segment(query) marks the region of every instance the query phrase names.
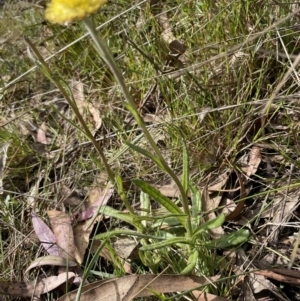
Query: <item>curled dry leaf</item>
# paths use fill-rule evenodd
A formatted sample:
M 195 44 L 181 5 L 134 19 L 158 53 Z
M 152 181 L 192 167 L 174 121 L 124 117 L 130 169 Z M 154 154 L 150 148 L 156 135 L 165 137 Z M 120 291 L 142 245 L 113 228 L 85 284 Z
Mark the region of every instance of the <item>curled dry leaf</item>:
M 74 98 L 79 111 L 82 116 L 86 116 L 86 110 L 87 108 L 93 118 L 95 125 L 94 129 L 92 132 L 94 133 L 100 128 L 102 124 L 102 120 L 99 111 L 90 103 L 85 100 L 83 83 L 80 81 L 73 80 L 72 83 L 72 89 Z
M 56 238 L 56 242 L 58 247 L 59 256 L 66 258 L 69 260 L 74 260 L 75 256 L 75 248 L 73 232 L 70 217 L 64 213 L 60 211 L 55 210 L 47 211 L 54 234 Z
M 137 246 L 139 245 L 133 239 L 127 238 L 118 239 L 114 242 L 113 242 L 111 246 L 115 254 L 105 245 L 100 252 L 100 256 L 104 258 L 109 261 L 113 262 L 115 266 L 122 265 L 122 267 L 126 273 L 130 274 L 132 273 L 131 269 L 131 265 L 130 261 L 139 258 Z M 98 240 L 94 240 L 91 247 L 90 251 L 93 255 L 96 253 L 103 241 Z
M 116 250 L 115 251 L 114 246 L 109 246 L 105 245 L 101 250 L 99 255 L 109 261 L 113 263 L 113 266 L 118 267 L 121 271 L 123 268 L 126 273 L 130 274 L 132 273 L 131 268 L 131 264 L 127 261 L 120 257 Z M 94 240 L 90 250 L 91 254 L 95 254 L 99 248 L 102 242 L 98 240 Z
M 151 296 L 152 294 L 151 290 L 160 293 L 167 293 L 190 290 L 195 289 L 201 286 L 209 283 L 218 280 L 220 276 L 214 276 L 209 279 L 204 277 L 176 275 L 132 275 L 124 277 L 111 279 L 112 280 L 99 281 L 83 286 L 80 298 L 81 301 L 88 301 L 92 300 L 97 301 L 120 301 L 118 300 L 129 301 L 136 297 L 142 297 Z M 59 298 L 58 301 L 73 301 L 76 299 L 77 289 Z
M 47 145 L 51 143 L 50 139 L 47 139 L 46 134 L 46 129 L 47 131 L 45 123 L 41 123 L 43 124 L 37 129 L 37 132 L 36 141 L 39 143 Z
M 64 185 L 62 185 L 59 192 L 60 192 L 61 197 L 64 204 L 66 206 L 72 209 L 76 208 L 80 209 L 85 208 L 85 202 L 82 196 L 80 196 L 78 192 L 74 190 L 71 190 L 68 186 Z
M 93 227 L 87 227 L 89 220 L 88 220 L 78 224 L 74 227 L 73 233 L 74 231 L 74 242 L 77 250 L 75 254 L 76 261 L 80 264 L 82 264 L 86 250 L 89 244 L 90 240 L 90 235 L 93 229 Z M 94 221 L 95 223 L 101 221 L 102 217 L 102 216 L 99 215 Z
M 125 259 L 130 258 L 130 257 L 135 249 L 136 250 L 138 244 L 137 243 L 134 239 L 130 238 L 119 238 L 119 239 L 112 243 L 113 247 L 115 251 L 119 257 Z
M 221 200 L 221 196 L 218 196 L 214 198 L 210 198 L 207 187 L 202 190 L 202 199 L 201 197 L 202 203 L 202 210 L 204 213 L 208 212 L 205 218 L 205 222 L 216 218 L 216 214 L 214 210 L 218 208 L 219 205 Z M 210 234 L 212 238 L 217 239 L 225 235 L 224 231 L 221 226 L 217 228 L 209 230 Z
M 43 279 L 39 280 L 35 280 L 27 282 L 8 282 L 0 281 L 0 294 L 16 296 L 27 297 L 31 297 L 35 296 L 39 297 L 41 295 L 49 292 L 56 288 L 67 281 L 75 277 L 75 275 L 73 272 L 63 273 L 58 276 L 53 276 Z
M 31 269 L 37 267 L 46 265 L 55 266 L 72 267 L 77 266 L 77 263 L 73 261 L 69 261 L 65 258 L 64 258 L 57 256 L 50 256 L 52 255 L 38 258 L 30 264 L 30 266 L 26 269 L 25 273 L 26 273 Z
M 89 208 L 81 213 L 78 218 L 79 221 L 83 221 L 87 219 L 92 217 L 97 211 L 97 208 L 100 206 L 106 205 L 109 200 L 113 194 L 114 190 L 113 186 L 106 191 L 100 190 L 102 189 L 96 190 L 102 194 L 98 196 L 98 197 L 92 204 Z M 95 197 L 95 193 L 93 196 Z M 91 200 L 89 203 L 91 204 Z
M 85 112 L 85 107 L 86 107 L 84 94 L 83 87 L 83 83 L 74 79 L 73 79 L 71 84 L 73 96 L 80 114 L 84 116 Z
M 86 250 L 89 244 L 90 235 L 93 229 L 93 225 L 98 222 L 102 219 L 102 215 L 97 216 L 91 220 L 86 220 L 91 218 L 97 211 L 98 206 L 105 205 L 111 197 L 113 193 L 114 189 L 112 187 L 107 189 L 103 188 L 105 182 L 108 176 L 101 174 L 95 178 L 95 187 L 90 190 L 89 196 L 86 205 L 90 207 L 85 211 L 81 212 L 78 218 L 79 221 L 84 221 L 83 223 L 79 223 L 74 229 L 74 240 L 77 251 L 76 254 L 76 260 L 81 264 L 83 260 Z
M 39 240 L 42 244 L 44 248 L 50 255 L 57 256 L 59 255 L 58 248 L 56 244 L 56 240 L 55 236 L 52 231 L 38 215 L 34 211 L 31 213 L 32 217 L 32 221 L 34 230 Z
M 255 174 L 258 168 L 261 161 L 261 148 L 257 146 L 253 146 L 251 150 L 250 151 L 249 157 L 249 161 L 246 167 L 243 167 L 242 170 L 246 173 L 247 177 L 249 177 L 254 174 Z
M 221 190 L 225 188 L 224 187 L 230 175 L 231 174 L 227 171 L 225 172 L 217 177 L 218 178 L 214 180 L 214 182 L 209 184 L 207 188 L 208 192 L 212 193 L 213 192 L 223 191 Z
M 31 186 L 28 197 L 27 198 L 27 202 L 28 206 L 34 210 L 35 210 L 36 206 L 36 197 L 38 196 L 40 184 L 41 180 L 44 179 L 45 176 L 43 171 L 41 171 L 38 176 L 38 179 L 36 179 L 35 183 Z
M 174 184 L 173 183 L 171 184 L 158 187 L 157 188 L 164 196 L 171 197 L 171 198 L 175 197 L 179 197 L 180 195 L 180 193 L 178 187 Z

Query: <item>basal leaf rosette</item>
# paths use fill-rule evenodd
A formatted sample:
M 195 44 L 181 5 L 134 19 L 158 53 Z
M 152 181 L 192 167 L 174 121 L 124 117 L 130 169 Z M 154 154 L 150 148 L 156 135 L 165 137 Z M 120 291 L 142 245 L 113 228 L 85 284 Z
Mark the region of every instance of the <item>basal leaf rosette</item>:
M 83 19 L 87 17 L 98 10 L 102 6 L 108 1 L 106 0 L 52 0 L 47 6 L 45 13 L 45 18 L 49 21 L 53 23 L 64 24 L 77 20 Z

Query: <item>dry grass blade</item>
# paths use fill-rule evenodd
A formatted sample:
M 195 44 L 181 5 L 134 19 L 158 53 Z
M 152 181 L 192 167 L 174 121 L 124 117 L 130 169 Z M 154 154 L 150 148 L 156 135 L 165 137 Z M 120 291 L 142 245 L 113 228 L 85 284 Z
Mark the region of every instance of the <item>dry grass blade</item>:
M 5 144 L 1 146 L 0 151 L 0 194 L 3 194 L 3 179 L 4 171 L 6 163 L 7 155 L 7 151 L 10 144 L 11 143 L 5 143 Z

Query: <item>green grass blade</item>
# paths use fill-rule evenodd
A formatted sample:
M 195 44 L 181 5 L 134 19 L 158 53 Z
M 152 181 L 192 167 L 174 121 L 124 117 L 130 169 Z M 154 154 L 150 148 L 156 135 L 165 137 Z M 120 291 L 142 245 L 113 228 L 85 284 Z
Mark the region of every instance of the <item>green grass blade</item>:
M 187 195 L 189 184 L 189 159 L 187 147 L 185 142 L 182 138 L 183 144 L 183 168 L 182 181 L 182 185 L 185 192 Z

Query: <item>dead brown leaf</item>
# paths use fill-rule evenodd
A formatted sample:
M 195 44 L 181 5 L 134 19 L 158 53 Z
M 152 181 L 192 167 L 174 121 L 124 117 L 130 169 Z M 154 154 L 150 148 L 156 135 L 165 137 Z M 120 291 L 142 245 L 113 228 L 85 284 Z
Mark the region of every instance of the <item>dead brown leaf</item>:
M 159 187 L 156 188 L 165 196 L 173 198 L 181 196 L 178 188 L 175 184 L 168 184 L 170 185 L 166 185 Z
M 85 202 L 81 196 L 77 192 L 77 191 L 71 189 L 67 186 L 66 185 L 62 185 L 60 188 L 60 192 L 59 190 L 62 200 L 62 202 L 68 207 L 72 209 L 74 208 L 83 209 L 85 208 Z
M 258 168 L 261 161 L 261 148 L 257 146 L 253 146 L 249 154 L 249 161 L 246 167 L 243 167 L 242 170 L 244 171 L 248 178 L 252 175 L 255 174 Z
M 51 255 L 58 256 L 59 254 L 58 248 L 56 244 L 56 239 L 54 234 L 45 222 L 39 217 L 35 211 L 32 211 L 32 221 L 34 230 L 39 240 L 42 244 L 46 251 Z
M 264 210 L 261 215 L 262 218 L 268 218 L 272 219 L 273 223 L 278 223 L 282 222 L 281 218 L 282 212 L 283 209 L 285 214 L 291 214 L 298 203 L 299 201 L 299 195 L 297 190 L 295 191 L 291 191 L 287 194 L 285 206 L 286 207 L 282 208 L 282 201 L 284 197 L 283 195 L 277 195 L 273 197 L 273 201 L 272 206 L 269 206 L 269 208 Z M 284 221 L 287 222 L 287 220 Z
M 73 261 L 69 261 L 65 258 L 64 258 L 57 256 L 50 255 L 48 256 L 38 258 L 32 262 L 25 272 L 26 273 L 31 269 L 37 267 L 46 265 L 55 266 L 59 266 L 70 267 L 77 266 L 77 263 Z
M 131 275 L 104 281 L 99 281 L 83 286 L 83 290 L 80 297 L 81 301 L 102 301 L 100 300 L 107 301 L 107 300 L 114 301 L 129 301 L 136 297 L 152 296 L 151 290 L 161 293 L 166 293 L 182 291 L 196 289 L 196 288 L 209 283 L 208 279 L 204 277 L 193 276 L 171 275 Z M 73 301 L 76 297 L 77 291 L 73 291 L 58 299 L 58 301 Z M 210 278 L 210 281 L 214 281 L 218 280 L 220 276 L 215 276 Z
M 222 197 L 218 196 L 214 198 L 210 198 L 208 191 L 209 190 L 205 187 L 202 191 L 202 196 L 201 201 L 202 199 L 202 210 L 205 214 L 207 212 L 206 216 L 205 217 L 205 221 L 208 221 L 216 218 L 216 214 L 215 211 L 218 207 L 220 203 Z M 216 239 L 221 237 L 225 234 L 223 229 L 221 228 L 223 227 L 218 227 L 218 228 L 210 230 L 210 235 L 211 233 L 212 238 Z
M 83 222 L 78 224 L 74 227 L 74 242 L 77 249 L 77 251 L 75 255 L 75 258 L 80 265 L 83 261 L 85 253 L 90 241 L 90 235 L 93 229 L 93 227 L 92 226 L 87 228 L 87 224 L 91 221 L 87 220 Z M 98 216 L 94 221 L 94 223 L 101 221 L 102 217 L 103 216 L 99 215 Z
M 217 177 L 218 178 L 214 179 L 213 183 L 210 183 L 207 188 L 207 189 L 210 193 L 215 192 L 222 191 L 222 190 L 227 182 L 230 175 L 231 174 L 227 171 L 225 172 Z
M 72 88 L 73 96 L 74 98 L 79 111 L 82 116 L 86 116 L 88 111 L 91 115 L 94 121 L 95 125 L 93 131 L 92 129 L 93 134 L 101 127 L 102 123 L 102 119 L 99 112 L 97 108 L 96 108 L 90 103 L 85 100 L 83 83 L 81 81 L 73 80 L 72 81 Z
M 196 299 L 196 300 L 201 301 L 230 301 L 232 300 L 228 299 L 211 294 L 210 294 L 206 292 L 198 291 L 194 291 L 193 294 Z
M 255 274 L 262 275 L 268 278 L 270 278 L 274 280 L 282 282 L 287 283 L 290 285 L 295 285 L 299 286 L 300 284 L 300 278 L 296 278 L 280 274 L 274 272 L 269 270 L 260 270 L 258 271 L 254 271 Z
M 79 220 L 85 220 L 74 227 L 74 238 L 76 249 L 77 247 L 76 258 L 77 262 L 82 263 L 85 253 L 90 241 L 90 235 L 93 229 L 93 225 L 101 221 L 102 219 L 102 215 L 98 215 L 92 220 L 86 219 L 92 217 L 96 210 L 96 206 L 102 205 L 106 204 L 110 197 L 112 196 L 113 190 L 112 188 L 108 189 L 106 183 L 108 177 L 106 173 L 101 173 L 96 176 L 93 184 L 89 192 L 88 199 L 86 202 L 86 210 L 80 214 Z
M 85 115 L 85 110 L 86 106 L 84 94 L 84 90 L 83 83 L 74 79 L 73 79 L 71 84 L 72 86 L 72 93 L 78 109 L 80 114 L 83 116 Z
M 64 213 L 60 211 L 55 210 L 46 211 L 49 217 L 53 232 L 56 238 L 56 242 L 58 247 L 59 255 L 70 260 L 74 260 L 76 248 L 75 248 L 73 232 L 70 217 Z
M 120 269 L 124 269 L 125 272 L 130 274 L 132 273 L 131 269 L 131 265 L 130 262 L 124 260 L 118 253 L 114 248 L 114 246 L 110 247 L 109 248 L 106 244 L 100 252 L 100 256 L 113 263 L 113 265 L 118 267 Z M 102 241 L 96 240 L 98 241 L 94 240 L 90 252 L 93 254 L 95 254 L 99 248 L 102 243 Z
M 37 132 L 36 141 L 39 143 L 44 144 L 46 145 L 51 144 L 51 139 L 48 139 L 46 135 L 46 133 L 47 129 L 45 124 L 44 121 L 38 129 L 37 128 Z
M 130 257 L 132 253 L 136 248 L 137 246 L 137 242 L 131 238 L 127 237 L 129 238 L 121 238 L 117 240 L 113 243 L 112 244 L 115 251 L 118 255 L 121 258 L 126 259 Z
M 0 294 L 16 296 L 29 297 L 35 296 L 39 297 L 41 295 L 51 291 L 67 281 L 75 277 L 75 275 L 73 272 L 64 273 L 57 276 L 53 276 L 43 279 L 26 282 L 8 282 L 0 281 Z
M 138 258 L 137 243 L 132 239 L 128 238 L 124 238 L 120 239 L 120 238 L 113 242 L 112 245 L 113 250 L 115 253 L 115 257 L 112 253 L 106 246 L 101 250 L 100 255 L 101 256 L 106 259 L 112 262 L 116 265 L 120 265 L 121 264 L 124 269 L 126 273 L 131 273 L 131 267 L 130 260 L 124 261 L 127 259 L 136 259 Z M 96 253 L 102 242 L 102 241 L 98 240 L 94 240 L 91 249 L 91 253 Z

